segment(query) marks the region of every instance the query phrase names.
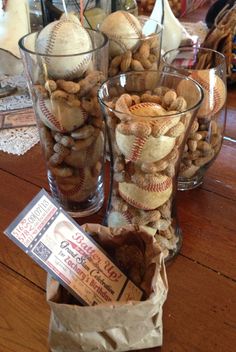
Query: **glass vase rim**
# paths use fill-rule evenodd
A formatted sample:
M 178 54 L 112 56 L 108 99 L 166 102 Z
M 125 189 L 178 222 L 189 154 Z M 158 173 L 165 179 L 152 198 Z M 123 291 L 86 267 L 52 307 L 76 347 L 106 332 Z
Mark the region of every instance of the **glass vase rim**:
M 21 50 L 30 54 L 32 54 L 38 56 L 54 58 L 73 57 L 91 54 L 103 48 L 107 45 L 109 40 L 107 35 L 101 31 L 89 28 L 86 27 L 85 29 L 91 32 L 94 32 L 98 34 L 103 36 L 103 43 L 98 46 L 90 50 L 78 53 L 66 54 L 60 55 L 62 54 L 50 54 L 42 53 L 28 49 L 24 44 L 24 40 L 28 37 L 32 35 L 38 35 L 40 31 L 28 33 L 20 38 L 18 42 L 18 44 Z
M 145 72 L 150 73 L 155 73 L 159 72 L 161 76 L 162 75 L 167 76 L 172 76 L 184 79 L 187 81 L 192 81 L 198 89 L 200 94 L 200 97 L 197 103 L 183 111 L 180 112 L 180 111 L 169 114 L 152 116 L 151 118 L 153 119 L 158 118 L 167 118 L 175 116 L 181 116 L 191 111 L 193 111 L 200 107 L 204 98 L 204 93 L 203 89 L 199 83 L 197 81 L 190 77 L 177 73 L 167 72 L 155 70 L 146 70 L 142 71 L 132 71 L 116 75 L 117 76 L 110 77 L 105 81 L 102 83 L 98 91 L 97 95 L 99 100 L 102 105 L 106 107 L 109 111 L 114 112 L 120 114 L 128 114 L 127 112 L 123 112 L 112 108 L 104 102 L 102 96 L 101 98 L 101 93 L 105 86 L 110 82 L 117 80 L 123 76 L 132 75 L 139 75 L 145 73 Z M 141 117 L 148 117 L 145 115 L 138 115 Z M 130 112 L 130 116 L 132 117 L 133 116 Z
M 198 45 L 194 45 L 192 46 L 181 46 L 178 48 L 171 49 L 165 52 L 162 56 L 162 60 L 168 65 L 175 68 L 175 66 L 170 64 L 171 63 L 166 62 L 165 60 L 168 54 L 178 51 L 187 51 L 193 51 L 194 49 L 197 51 L 207 51 L 215 54 L 219 56 L 222 60 L 217 66 L 219 66 L 223 63 L 225 63 L 225 55 L 220 52 L 216 50 L 211 48 L 202 47 L 196 46 Z
M 137 16 L 134 16 L 138 19 L 145 19 L 147 22 L 148 20 L 150 21 L 157 24 L 158 26 L 158 31 L 147 35 L 143 35 L 142 31 L 141 34 L 144 37 L 139 37 L 136 35 L 137 36 L 132 35 L 130 36 L 120 35 L 118 36 L 122 39 L 135 39 L 139 38 L 141 40 L 146 40 L 155 36 L 158 35 L 162 34 L 164 26 L 158 21 L 145 15 L 141 15 Z M 103 33 L 100 28 L 101 24 L 97 26 L 98 30 L 102 32 Z M 112 41 L 112 38 L 111 39 Z

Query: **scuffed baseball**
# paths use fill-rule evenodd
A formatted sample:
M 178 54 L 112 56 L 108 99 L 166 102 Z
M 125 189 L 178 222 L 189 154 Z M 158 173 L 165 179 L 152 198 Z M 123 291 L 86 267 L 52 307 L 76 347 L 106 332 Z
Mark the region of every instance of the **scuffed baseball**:
M 210 69 L 208 70 L 197 70 L 192 72 L 190 77 L 196 80 L 202 87 L 204 91 L 204 98 L 201 106 L 198 112 L 198 117 L 202 117 L 206 116 L 210 114 L 216 114 L 223 106 L 226 100 L 226 88 L 225 84 L 221 78 L 217 75 Z
M 188 80 L 184 79 L 180 81 L 176 89 L 177 95 L 183 97 L 187 103 L 187 105 L 188 109 L 189 109 L 193 108 L 200 99 L 200 94 L 201 96 L 200 88 L 199 90 L 199 94 L 196 95 L 192 94 L 193 91 L 196 92 L 195 84 L 192 80 Z
M 125 226 L 131 224 L 131 222 L 128 215 L 125 213 L 127 212 L 115 211 L 114 210 L 109 213 L 107 221 L 109 227 L 120 227 Z
M 120 196 L 129 204 L 139 209 L 147 210 L 151 210 L 155 209 L 165 203 L 170 197 L 172 193 L 172 178 L 165 175 L 159 174 L 155 174 L 150 178 L 149 182 L 141 182 L 131 183 L 125 182 L 119 183 L 118 188 Z
M 148 163 L 160 160 L 169 154 L 174 147 L 176 138 L 171 136 L 165 136 L 165 133 L 179 122 L 180 117 L 176 116 L 171 119 L 163 117 L 167 112 L 160 104 L 146 102 L 133 105 L 129 109 L 133 116 L 133 124 L 138 123 L 141 134 L 135 133 L 134 129 L 128 130 L 124 133 L 120 132 L 118 127 L 115 132 L 116 142 L 122 154 L 129 160 L 135 162 L 146 162 Z M 142 131 L 145 131 L 147 125 L 154 131 L 155 129 L 155 135 L 142 135 Z
M 136 116 L 149 117 L 153 117 L 162 116 L 166 114 L 167 112 L 162 106 L 156 103 L 148 102 L 142 102 L 144 103 L 140 103 L 132 105 L 129 109 L 129 110 L 132 114 Z
M 76 201 L 80 202 L 85 200 L 91 195 L 89 194 L 94 194 L 95 191 L 97 186 L 97 177 L 92 175 L 91 170 L 88 168 L 82 168 L 84 169 L 79 169 L 77 170 L 77 174 L 74 176 L 59 179 L 58 177 L 57 179 L 57 183 L 59 190 L 62 194 L 65 197 L 69 200 Z
M 39 98 L 36 107 L 36 109 L 38 116 L 45 125 L 54 131 L 63 132 L 63 133 L 72 131 L 77 128 L 84 124 L 88 116 L 86 112 L 80 107 L 76 107 L 69 106 L 66 102 L 47 99 Z
M 40 31 L 36 41 L 36 50 L 38 54 L 47 55 L 43 57 L 42 67 L 44 68 L 45 74 L 54 79 L 70 79 L 79 78 L 87 69 L 91 60 L 91 53 L 88 53 L 92 48 L 92 43 L 89 34 L 81 25 L 77 17 L 72 15 L 68 16 L 69 17 L 63 16 L 60 20 L 50 23 Z M 54 55 L 58 55 L 58 57 L 54 57 Z M 81 54 L 86 52 L 87 54 Z M 69 55 L 67 57 L 63 55 Z
M 125 157 L 127 159 L 134 162 L 148 162 L 146 163 L 155 162 L 160 160 L 169 154 L 175 145 L 175 138 L 166 136 L 162 136 L 156 137 L 150 136 L 145 138 L 141 138 L 133 135 L 127 135 L 121 134 L 116 128 L 116 141 L 119 148 L 121 152 Z
M 100 26 L 100 30 L 108 36 L 110 43 L 109 52 L 111 57 L 117 56 L 129 50 L 133 50 L 136 46 L 140 45 L 139 44 L 142 32 L 142 27 L 139 21 L 135 16 L 128 12 L 124 11 L 116 11 L 107 16 Z

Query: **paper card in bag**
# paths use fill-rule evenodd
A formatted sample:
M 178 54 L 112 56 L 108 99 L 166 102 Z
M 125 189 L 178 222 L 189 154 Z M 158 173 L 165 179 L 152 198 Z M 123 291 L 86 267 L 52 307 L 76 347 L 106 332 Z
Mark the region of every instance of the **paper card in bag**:
M 20 247 L 30 256 L 45 270 L 49 273 L 57 280 L 84 305 L 95 305 L 101 303 L 115 301 L 141 300 L 144 292 L 131 281 L 127 277 L 114 263 L 97 243 L 64 211 L 60 207 L 43 189 L 28 205 L 19 215 L 5 231 L 6 235 Z

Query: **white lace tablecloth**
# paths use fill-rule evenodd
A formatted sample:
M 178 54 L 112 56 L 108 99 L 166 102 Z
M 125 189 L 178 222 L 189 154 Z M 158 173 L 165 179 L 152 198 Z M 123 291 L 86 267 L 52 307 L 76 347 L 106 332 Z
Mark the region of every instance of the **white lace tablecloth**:
M 38 131 L 36 126 L 31 126 L 29 127 L 16 128 L 4 129 L 0 130 L 0 150 L 9 153 L 18 155 L 22 155 L 30 149 L 39 142 L 39 138 Z M 27 84 L 24 75 L 20 75 L 18 76 L 10 77 L 0 76 L 1 86 L 9 85 L 17 87 L 17 92 L 11 96 L 0 98 L 0 111 L 11 111 L 11 110 L 27 108 L 32 106 L 32 102 L 27 88 Z

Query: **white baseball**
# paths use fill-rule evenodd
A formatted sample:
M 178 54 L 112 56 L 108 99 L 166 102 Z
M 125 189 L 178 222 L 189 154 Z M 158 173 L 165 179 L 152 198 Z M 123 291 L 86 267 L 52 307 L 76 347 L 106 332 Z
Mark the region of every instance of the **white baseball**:
M 125 11 L 116 11 L 107 16 L 101 25 L 100 30 L 108 36 L 109 40 L 109 52 L 111 57 L 119 55 L 129 50 L 133 50 L 139 44 L 142 32 L 142 27 L 138 19 L 133 15 Z
M 157 136 L 147 135 L 149 136 L 139 136 L 133 132 L 122 134 L 116 127 L 116 142 L 122 154 L 129 160 L 135 162 L 146 162 L 148 163 L 160 160 L 169 154 L 175 145 L 176 137 L 166 136 L 164 135 L 167 131 L 178 123 L 180 119 L 180 116 L 168 117 L 163 117 L 167 112 L 159 105 L 154 103 L 141 103 L 132 106 L 129 110 L 134 116 L 134 122 L 137 115 L 137 121 L 144 124 L 144 128 L 147 123 L 158 126 L 159 132 Z M 149 118 L 153 116 L 153 120 Z
M 126 135 L 122 134 L 116 130 L 116 141 L 119 148 L 121 152 L 125 157 L 127 159 L 133 162 L 148 162 L 146 163 L 154 162 L 160 160 L 169 154 L 174 147 L 175 143 L 175 138 L 166 136 L 155 137 L 151 136 L 144 138 L 137 137 L 133 135 Z
M 129 110 L 133 115 L 143 117 L 154 117 L 166 115 L 167 111 L 160 105 L 156 103 L 148 102 L 142 102 L 144 103 L 139 103 L 131 106 L 129 109 Z
M 133 224 L 132 220 L 130 219 L 130 215 L 128 211 L 128 210 L 124 212 L 114 211 L 112 211 L 109 213 L 107 222 L 109 227 L 121 227 Z M 149 226 L 143 225 L 138 225 L 141 227 L 152 236 L 154 236 L 156 233 L 156 229 Z
M 210 114 L 215 114 L 222 108 L 225 103 L 226 99 L 226 86 L 222 79 L 216 74 L 211 74 L 212 70 L 210 69 L 208 70 L 196 70 L 191 73 L 190 77 L 196 80 L 202 87 L 204 91 L 204 98 L 201 106 L 198 112 L 198 116 L 202 117 L 206 116 Z
M 128 225 L 132 223 L 129 217 L 128 211 L 123 212 L 119 211 L 112 210 L 109 214 L 108 216 L 108 220 L 107 220 L 109 228 L 110 227 L 122 227 Z
M 97 185 L 98 180 L 97 177 L 93 176 L 90 169 L 88 168 L 82 168 L 77 170 L 77 175 L 65 178 L 60 178 L 62 179 L 57 178 L 57 184 L 60 191 L 64 197 L 70 200 L 75 201 L 85 201 L 89 196 L 95 192 Z
M 155 209 L 165 203 L 170 197 L 173 189 L 172 184 L 172 178 L 165 175 L 160 174 L 156 174 L 151 177 L 150 178 L 149 182 L 141 182 L 131 183 L 125 182 L 119 183 L 118 188 L 120 196 L 128 203 L 133 206 L 139 209 L 147 210 L 151 210 Z
M 73 131 L 74 129 L 78 128 L 83 125 L 86 120 L 88 116 L 86 112 L 82 108 L 69 106 L 66 102 L 47 99 L 39 98 L 36 107 L 36 112 L 41 121 L 48 127 L 52 130 L 64 133 Z
M 41 30 L 36 41 L 36 52 L 43 55 L 43 68 L 48 72 L 44 72 L 51 78 L 56 79 L 70 79 L 79 78 L 87 69 L 91 60 L 91 53 L 86 53 L 92 49 L 92 43 L 88 33 L 80 24 L 78 20 L 73 20 L 73 17 L 69 16 L 53 22 L 49 24 Z

